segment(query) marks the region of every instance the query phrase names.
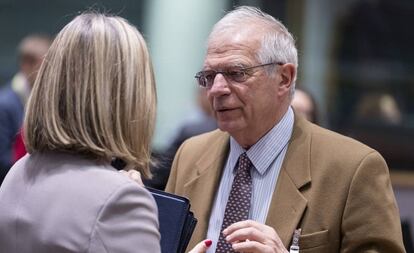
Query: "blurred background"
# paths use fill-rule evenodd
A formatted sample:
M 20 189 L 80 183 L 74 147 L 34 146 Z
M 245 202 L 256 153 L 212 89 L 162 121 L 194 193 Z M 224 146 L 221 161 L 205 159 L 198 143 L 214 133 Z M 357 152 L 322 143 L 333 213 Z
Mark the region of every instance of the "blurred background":
M 175 1 L 163 0 L 118 0 L 114 1 L 64 0 L 0 0 L 0 87 L 8 82 L 19 69 L 17 48 L 21 40 L 28 34 L 38 33 L 54 35 L 78 13 L 90 9 L 98 10 L 122 16 L 138 27 L 148 42 L 155 68 L 158 91 L 158 116 L 153 149 L 160 152 L 167 150 L 174 141 L 182 125 L 199 119 L 202 115 L 194 74 L 201 69 L 207 36 L 214 23 L 234 6 L 241 5 L 257 6 L 282 21 L 296 38 L 299 55 L 298 87 L 308 92 L 315 99 L 318 124 L 357 139 L 377 149 L 385 158 L 390 168 L 393 184 L 405 226 L 414 225 L 414 52 L 414 34 L 411 27 L 414 14 L 414 0 L 271 0 L 179 0 Z M 409 229 L 405 229 L 406 240 L 410 240 Z

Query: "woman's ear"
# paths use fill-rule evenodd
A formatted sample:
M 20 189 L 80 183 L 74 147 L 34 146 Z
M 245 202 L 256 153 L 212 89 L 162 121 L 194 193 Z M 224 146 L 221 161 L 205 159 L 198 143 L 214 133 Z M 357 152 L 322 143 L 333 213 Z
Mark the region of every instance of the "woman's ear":
M 296 74 L 296 68 L 293 64 L 289 63 L 282 65 L 279 67 L 280 69 L 279 71 L 281 79 L 279 83 L 279 90 L 280 94 L 278 95 L 283 95 L 287 92 L 290 92 L 291 87 L 293 84 L 294 78 Z

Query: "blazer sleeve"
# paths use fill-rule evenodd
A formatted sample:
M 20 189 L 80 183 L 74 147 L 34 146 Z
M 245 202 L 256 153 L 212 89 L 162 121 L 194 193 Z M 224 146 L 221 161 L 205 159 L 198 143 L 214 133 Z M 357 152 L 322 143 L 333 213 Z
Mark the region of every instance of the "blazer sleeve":
M 368 154 L 361 162 L 353 177 L 349 190 L 348 197 L 342 220 L 342 231 L 343 235 L 340 253 L 346 253 L 371 252 L 375 253 L 386 252 L 400 253 L 405 252 L 402 240 L 402 235 L 399 214 L 395 199 L 391 185 L 388 169 L 384 159 L 375 151 Z
M 158 213 L 155 202 L 148 191 L 132 182 L 129 182 L 119 187 L 117 190 L 113 192 L 99 212 L 92 232 L 88 253 L 106 252 L 127 253 L 156 253 L 161 252 L 160 245 L 160 235 L 158 229 Z

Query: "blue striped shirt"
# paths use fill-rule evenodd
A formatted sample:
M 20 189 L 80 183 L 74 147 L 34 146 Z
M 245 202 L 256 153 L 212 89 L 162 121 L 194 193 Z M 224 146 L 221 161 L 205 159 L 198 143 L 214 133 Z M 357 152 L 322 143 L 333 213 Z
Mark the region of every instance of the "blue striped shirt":
M 235 166 L 240 155 L 245 152 L 254 166 L 251 171 L 252 185 L 253 183 L 251 205 L 249 215 L 249 219 L 257 221 L 261 223 L 265 223 L 270 204 L 282 163 L 284 159 L 293 128 L 294 118 L 293 110 L 289 107 L 281 121 L 277 124 L 264 136 L 259 141 L 246 151 L 238 144 L 234 138 L 230 137 L 230 152 L 226 163 L 212 210 L 209 222 L 207 237 L 213 240 L 213 244 L 207 252 L 211 253 L 215 252 L 223 220 L 226 205 L 231 189 L 232 184 L 235 174 Z

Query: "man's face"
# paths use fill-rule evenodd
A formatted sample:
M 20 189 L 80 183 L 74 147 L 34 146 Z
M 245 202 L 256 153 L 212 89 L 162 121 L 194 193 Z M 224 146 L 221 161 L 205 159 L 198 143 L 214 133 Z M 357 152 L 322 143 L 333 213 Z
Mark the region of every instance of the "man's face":
M 43 60 L 43 57 L 32 55 L 23 55 L 20 61 L 20 68 L 22 72 L 26 77 L 31 87 L 32 87 L 35 81 L 39 70 Z
M 241 145 L 245 144 L 248 146 L 255 143 L 256 140 L 262 136 L 276 123 L 281 102 L 278 96 L 280 77 L 277 66 L 273 65 L 271 66 L 255 68 L 248 77 L 246 81 L 238 83 L 227 78 L 221 74 L 216 75 L 212 87 L 207 90 L 207 95 L 219 127 L 221 130 L 226 131 L 236 139 Z M 242 67 L 250 67 L 262 64 L 256 60 L 256 53 L 260 46 L 259 40 L 245 34 L 234 34 L 228 35 L 228 32 L 209 42 L 208 50 L 204 64 L 204 70 L 210 70 L 223 71 L 235 69 Z M 269 75 L 265 68 L 270 68 L 275 74 Z

